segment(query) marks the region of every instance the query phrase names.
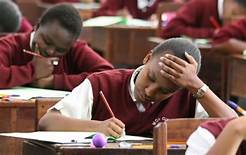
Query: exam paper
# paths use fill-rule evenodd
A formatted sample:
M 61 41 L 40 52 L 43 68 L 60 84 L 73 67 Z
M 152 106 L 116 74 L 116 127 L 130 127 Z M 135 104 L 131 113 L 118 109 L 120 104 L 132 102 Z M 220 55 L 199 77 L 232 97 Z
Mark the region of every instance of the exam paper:
M 97 133 L 95 132 L 56 132 L 42 131 L 38 131 L 36 132 L 21 132 L 5 133 L 1 133 L 0 136 L 4 136 L 11 137 L 27 139 L 34 140 L 42 141 L 47 142 L 60 143 L 64 144 L 69 143 L 89 143 L 91 142 L 91 138 L 88 139 L 87 137 L 91 137 L 93 135 Z M 141 141 L 152 140 L 152 138 L 151 138 L 136 136 L 135 136 L 126 135 L 122 137 L 117 139 L 117 141 Z
M 58 90 L 44 89 L 37 88 L 25 87 L 13 87 L 15 88 L 7 89 L 0 89 L 0 95 L 8 95 L 12 98 L 17 99 L 25 99 L 27 100 L 33 98 L 45 98 L 43 97 L 50 98 L 55 97 L 62 98 L 66 96 L 71 92 L 67 91 L 62 91 Z

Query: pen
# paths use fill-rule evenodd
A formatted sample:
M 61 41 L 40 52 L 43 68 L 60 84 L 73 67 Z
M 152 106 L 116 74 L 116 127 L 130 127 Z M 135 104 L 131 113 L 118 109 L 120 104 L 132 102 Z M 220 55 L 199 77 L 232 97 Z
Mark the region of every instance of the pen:
M 23 52 L 28 54 L 42 58 L 47 58 L 37 53 L 32 52 L 25 49 L 23 49 Z
M 228 102 L 227 102 L 230 107 L 243 115 L 246 116 L 246 111 L 242 108 L 232 101 L 228 100 Z
M 111 116 L 114 117 L 115 117 L 115 116 L 107 101 L 102 91 L 99 92 L 99 93 L 103 101 L 103 102 L 106 106 L 108 110 L 109 111 Z M 125 136 L 126 135 L 125 130 L 125 128 L 124 128 L 121 136 Z
M 28 54 L 42 58 L 46 58 L 45 59 L 47 58 L 37 53 L 29 51 L 25 49 L 23 49 L 23 52 Z M 52 64 L 56 66 L 57 64 L 58 66 L 58 60 L 54 60 L 53 59 Z
M 107 101 L 102 91 L 99 92 L 99 93 L 102 99 L 104 104 L 105 104 L 107 108 L 110 113 L 111 116 L 114 117 L 115 117 L 115 116 Z
M 186 144 L 167 144 L 167 149 L 186 149 Z
M 217 29 L 221 28 L 220 24 L 218 23 L 216 19 L 212 16 L 209 18 L 210 22 L 215 29 Z

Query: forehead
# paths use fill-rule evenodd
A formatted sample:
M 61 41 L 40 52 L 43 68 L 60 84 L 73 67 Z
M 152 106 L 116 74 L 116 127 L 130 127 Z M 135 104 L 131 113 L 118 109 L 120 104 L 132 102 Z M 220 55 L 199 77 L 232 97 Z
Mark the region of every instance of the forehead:
M 164 77 L 160 74 L 161 67 L 157 64 L 160 62 L 160 57 L 165 55 L 165 53 L 158 56 L 155 56 L 150 59 L 149 63 L 147 63 L 147 71 L 150 76 L 154 77 L 156 81 L 160 87 L 169 89 L 170 90 L 176 90 L 180 87 L 178 86 L 170 80 Z
M 74 39 L 71 33 L 61 26 L 58 21 L 52 21 L 54 22 L 47 23 L 41 26 L 40 27 L 38 30 L 41 35 L 46 39 L 47 39 L 51 40 L 54 44 L 59 46 L 61 47 L 65 47 L 70 45 Z

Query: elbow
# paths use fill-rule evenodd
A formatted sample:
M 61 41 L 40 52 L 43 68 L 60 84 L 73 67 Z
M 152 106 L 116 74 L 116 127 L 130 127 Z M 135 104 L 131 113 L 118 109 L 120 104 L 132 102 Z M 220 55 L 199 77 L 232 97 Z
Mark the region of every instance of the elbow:
M 38 125 L 38 130 L 45 131 L 52 130 L 54 125 L 56 115 L 60 113 L 54 111 L 50 111 L 48 112 L 39 120 Z
M 44 131 L 48 130 L 48 125 L 49 127 L 48 123 L 49 125 L 48 121 L 49 121 L 47 114 L 46 114 L 39 120 L 38 125 L 38 130 Z

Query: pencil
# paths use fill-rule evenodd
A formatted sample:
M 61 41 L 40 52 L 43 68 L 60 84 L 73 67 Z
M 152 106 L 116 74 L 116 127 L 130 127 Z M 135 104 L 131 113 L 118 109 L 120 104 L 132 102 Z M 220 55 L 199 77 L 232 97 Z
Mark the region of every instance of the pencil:
M 211 16 L 209 20 L 210 20 L 210 22 L 215 29 L 217 29 L 221 28 L 220 24 L 218 23 L 216 19 L 212 16 Z
M 25 49 L 23 49 L 23 52 L 28 54 L 42 58 L 46 58 L 45 57 L 37 53 L 32 52 Z
M 47 59 L 47 58 L 37 53 L 29 51 L 25 49 L 23 49 L 23 52 L 28 54 L 42 58 Z M 53 60 L 52 63 L 52 64 L 56 66 L 56 64 L 57 66 L 59 62 L 57 60 Z
M 107 101 L 102 91 L 99 92 L 99 93 L 102 99 L 104 104 L 105 104 L 107 108 L 110 113 L 111 116 L 114 117 L 115 117 L 115 116 Z
M 230 101 L 227 102 L 229 106 L 238 112 L 245 116 L 246 116 L 246 111 L 238 105 L 232 101 L 228 100 Z

